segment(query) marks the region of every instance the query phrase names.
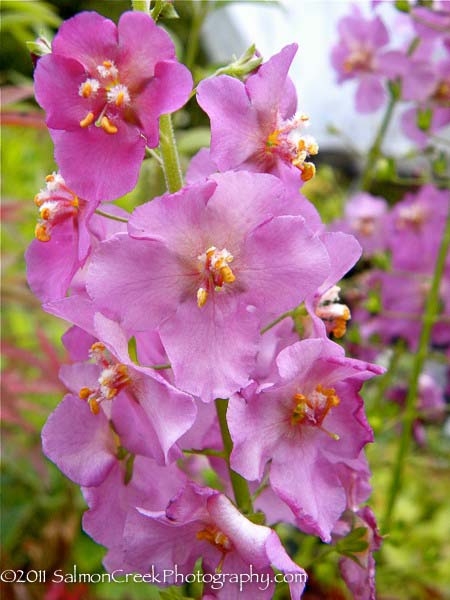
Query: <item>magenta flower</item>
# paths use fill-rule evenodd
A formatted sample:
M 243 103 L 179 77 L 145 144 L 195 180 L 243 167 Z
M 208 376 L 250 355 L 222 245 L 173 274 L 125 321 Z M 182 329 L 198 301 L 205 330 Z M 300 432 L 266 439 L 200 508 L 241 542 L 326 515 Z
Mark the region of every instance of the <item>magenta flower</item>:
M 405 135 L 421 147 L 425 146 L 431 134 L 436 134 L 450 122 L 450 110 L 449 106 L 450 98 L 450 59 L 447 57 L 433 64 L 429 56 L 423 59 L 420 70 L 417 64 L 413 64 L 405 75 L 402 85 L 406 90 L 405 98 L 417 101 L 419 106 L 410 108 L 403 113 L 401 120 L 402 128 Z M 430 112 L 429 123 L 425 122 L 422 127 L 421 123 L 421 115 L 425 115 Z
M 83 12 L 65 22 L 61 27 L 52 44 L 52 53 L 39 59 L 35 74 L 35 90 L 37 100 L 47 113 L 47 123 L 55 145 L 55 158 L 69 187 L 86 200 L 112 200 L 130 191 L 135 186 L 146 145 L 154 147 L 159 143 L 159 116 L 178 109 L 187 101 L 192 85 L 192 79 L 188 70 L 176 61 L 174 46 L 167 33 L 156 25 L 149 16 L 141 12 L 127 12 L 122 15 L 118 25 L 94 12 Z
M 364 507 L 354 512 L 349 512 L 341 523 L 340 532 L 341 535 L 347 535 L 353 529 L 361 527 L 365 528 L 366 534 L 360 539 L 367 544 L 367 548 L 353 555 L 356 560 L 346 556 L 342 557 L 339 562 L 339 567 L 343 578 L 352 595 L 355 600 L 376 600 L 375 577 L 375 560 L 373 556 L 373 552 L 377 551 L 381 548 L 382 538 L 379 533 L 375 516 L 372 510 L 367 506 Z
M 105 239 L 113 234 L 126 229 L 125 224 L 94 215 L 98 202 L 88 202 L 78 197 L 67 187 L 63 178 L 58 172 L 46 177 L 46 187 L 35 196 L 35 203 L 39 209 L 39 216 L 35 231 L 36 238 L 30 245 L 25 256 L 27 264 L 27 277 L 29 285 L 35 295 L 44 302 L 56 300 L 65 296 L 76 274 L 86 262 L 93 246 L 100 240 Z M 128 214 L 117 206 L 108 206 L 107 210 L 114 215 L 121 216 Z
M 383 371 L 379 367 L 344 357 L 344 351 L 337 345 L 325 339 L 310 339 L 295 343 L 281 351 L 277 358 L 279 375 L 272 385 L 253 385 L 231 398 L 227 416 L 234 447 L 231 456 L 231 467 L 249 480 L 261 480 L 266 464 L 270 460 L 270 484 L 275 493 L 287 504 L 296 517 L 298 526 L 308 533 L 320 535 L 324 541 L 329 541 L 332 529 L 346 507 L 346 494 L 339 477 L 340 471 L 339 462 L 344 467 L 346 463 L 351 467 L 365 445 L 373 439 L 371 430 L 364 416 L 363 402 L 358 393 L 363 381 Z
M 127 461 L 117 461 L 105 480 L 97 487 L 84 487 L 82 491 L 89 509 L 83 516 L 83 529 L 98 543 L 108 548 L 108 553 L 105 558 L 105 564 L 109 569 L 115 555 L 120 554 L 126 520 L 129 513 L 135 511 L 137 507 L 157 511 L 164 510 L 170 501 L 185 484 L 186 478 L 176 465 L 159 466 L 154 460 L 137 455 L 127 473 Z M 116 568 L 122 569 L 125 565 L 119 564 Z
M 289 184 L 299 187 L 301 180 L 306 181 L 314 175 L 315 169 L 313 164 L 307 161 L 308 156 L 318 154 L 318 145 L 311 136 L 304 135 L 303 131 L 308 123 L 308 117 L 301 115 L 295 116 L 296 104 L 296 95 L 292 83 L 287 74 L 297 49 L 297 44 L 287 46 L 263 65 L 243 83 L 234 78 L 224 75 L 202 81 L 198 86 L 197 101 L 211 119 L 211 158 L 221 172 L 231 169 L 244 169 L 252 171 L 273 173 Z
M 126 329 L 143 332 L 157 327 L 173 369 L 176 384 L 207 401 L 217 397 L 226 397 L 249 382 L 249 374 L 255 363 L 260 327 L 275 316 L 299 304 L 307 294 L 312 293 L 328 275 L 329 259 L 323 244 L 306 226 L 302 217 L 288 215 L 291 205 L 279 180 L 269 175 L 240 172 L 216 175 L 215 180 L 186 188 L 175 194 L 162 196 L 136 209 L 129 222 L 130 237 L 120 234 L 99 247 L 88 273 L 88 291 L 98 308 L 109 312 L 121 321 Z
M 157 572 L 170 571 L 176 564 L 179 573 L 187 574 L 192 573 L 197 559 L 202 557 L 203 573 L 218 576 L 206 584 L 206 591 L 223 600 L 231 600 L 241 595 L 257 600 L 271 599 L 274 590 L 272 565 L 289 576 L 292 599 L 300 599 L 306 580 L 306 573 L 288 557 L 275 531 L 267 527 L 254 524 L 242 515 L 226 496 L 213 489 L 200 487 L 190 482 L 171 502 L 165 512 L 158 513 L 142 509 L 129 515 L 125 528 L 124 562 L 138 572 L 148 572 L 149 559 L 153 563 Z M 266 583 L 245 580 L 240 590 L 238 575 L 250 573 L 250 568 L 261 577 L 265 575 Z M 177 583 L 174 577 L 167 577 L 166 584 Z M 227 578 L 219 581 L 221 574 L 228 574 Z M 230 581 L 230 574 L 235 574 L 235 579 Z
M 345 209 L 344 218 L 333 223 L 332 228 L 333 231 L 341 231 L 353 234 L 361 245 L 365 257 L 369 257 L 378 252 L 384 251 L 386 247 L 387 238 L 386 231 L 388 206 L 386 202 L 383 198 L 373 196 L 366 193 L 361 193 L 356 195 L 346 204 Z
M 431 185 L 425 185 L 415 194 L 407 194 L 404 199 L 395 206 L 390 216 L 390 225 L 389 240 L 392 253 L 393 268 L 414 272 L 431 273 L 434 266 L 448 213 L 450 209 L 450 194 L 448 190 L 439 190 Z
M 339 83 L 355 78 L 358 82 L 356 94 L 356 110 L 362 113 L 370 113 L 381 107 L 387 97 L 383 82 L 383 78 L 393 78 L 400 74 L 404 71 L 406 58 L 402 52 L 388 51 L 384 48 L 389 43 L 389 34 L 381 18 L 365 19 L 358 7 L 354 6 L 352 14 L 344 17 L 339 22 L 338 29 L 340 37 L 331 54 L 331 62 L 338 74 Z
M 61 367 L 61 378 L 73 395 L 68 395 L 49 418 L 42 433 L 44 451 L 68 477 L 84 486 L 95 486 L 100 484 L 120 457 L 122 447 L 134 454 L 155 458 L 159 464 L 169 463 L 182 456 L 176 441 L 195 423 L 196 407 L 191 397 L 173 387 L 151 369 L 134 365 L 128 355 L 127 340 L 117 324 L 98 313 L 94 320 L 95 334 L 103 341 L 92 344 L 90 355 L 96 364 L 80 363 Z

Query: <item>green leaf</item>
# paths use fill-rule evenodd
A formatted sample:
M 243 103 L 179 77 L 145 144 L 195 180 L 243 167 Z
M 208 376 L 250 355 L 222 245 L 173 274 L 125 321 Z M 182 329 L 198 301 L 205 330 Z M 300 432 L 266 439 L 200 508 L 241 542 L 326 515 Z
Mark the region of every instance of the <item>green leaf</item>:
M 396 0 L 395 4 L 395 8 L 400 11 L 402 12 L 409 13 L 411 9 L 410 5 L 408 0 Z
M 418 128 L 423 131 L 428 131 L 431 125 L 433 114 L 432 108 L 428 108 L 424 109 L 418 109 L 416 119 L 416 123 Z

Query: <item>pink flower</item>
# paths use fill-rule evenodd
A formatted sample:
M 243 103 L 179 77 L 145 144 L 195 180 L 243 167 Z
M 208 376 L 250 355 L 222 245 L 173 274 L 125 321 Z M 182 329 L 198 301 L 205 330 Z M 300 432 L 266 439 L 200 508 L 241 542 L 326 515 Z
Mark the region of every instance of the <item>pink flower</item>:
M 270 460 L 270 484 L 275 493 L 287 504 L 296 517 L 298 526 L 308 533 L 320 535 L 324 541 L 329 541 L 332 528 L 346 507 L 346 494 L 338 475 L 347 462 L 351 467 L 365 445 L 373 439 L 371 430 L 364 416 L 363 402 L 358 393 L 363 381 L 383 371 L 379 367 L 344 357 L 344 351 L 337 345 L 324 339 L 310 339 L 295 343 L 281 351 L 277 358 L 278 378 L 258 387 L 254 384 L 231 398 L 227 416 L 234 447 L 231 456 L 231 467 L 249 480 L 261 480 L 266 464 Z
M 30 245 L 25 256 L 27 264 L 27 276 L 30 287 L 35 295 L 44 302 L 56 300 L 65 296 L 79 270 L 85 265 L 92 248 L 98 241 L 126 228 L 125 224 L 94 215 L 98 202 L 90 202 L 78 197 L 67 187 L 60 173 L 54 173 L 46 177 L 46 187 L 35 196 L 35 203 L 39 210 L 39 216 L 35 231 L 36 238 Z M 108 206 L 107 211 L 118 216 L 128 214 L 117 206 Z
M 65 22 L 61 27 L 52 44 L 52 53 L 42 57 L 38 62 L 35 73 L 35 90 L 37 100 L 47 113 L 47 123 L 55 145 L 55 158 L 69 187 L 86 200 L 112 200 L 128 192 L 135 186 L 146 145 L 154 147 L 159 143 L 159 115 L 177 110 L 186 102 L 192 86 L 192 79 L 187 69 L 176 61 L 174 46 L 167 33 L 156 25 L 149 16 L 141 12 L 125 12 L 120 19 L 118 26 L 94 12 L 83 12 Z
M 128 355 L 127 341 L 119 325 L 98 313 L 94 319 L 94 330 L 97 338 L 103 341 L 92 344 L 90 355 L 96 364 L 78 363 L 61 367 L 61 378 L 73 395 L 68 395 L 49 418 L 42 433 L 44 451 L 66 475 L 81 485 L 96 486 L 103 481 L 117 460 L 121 460 L 121 448 L 131 453 L 155 458 L 159 464 L 166 464 L 177 459 L 182 455 L 176 442 L 195 422 L 196 408 L 192 398 L 173 387 L 151 369 L 134 365 Z
M 386 237 L 387 213 L 388 207 L 386 201 L 382 198 L 373 196 L 366 193 L 360 193 L 351 198 L 345 207 L 345 211 L 343 219 L 332 224 L 332 231 L 341 231 L 351 233 L 355 236 L 361 245 L 363 250 L 364 256 L 369 257 L 376 253 L 385 250 L 386 244 Z
M 356 561 L 349 557 L 343 556 L 339 562 L 339 567 L 343 578 L 352 594 L 355 600 L 376 600 L 375 579 L 375 560 L 373 556 L 373 552 L 377 551 L 381 548 L 382 538 L 379 533 L 375 516 L 370 507 L 365 506 L 354 512 L 349 512 L 341 523 L 340 532 L 341 535 L 348 535 L 353 529 L 360 528 L 364 528 L 366 532 L 360 540 L 367 545 L 366 549 L 352 554 Z
M 265 600 L 271 598 L 274 590 L 272 565 L 289 576 L 292 599 L 300 599 L 306 580 L 306 573 L 288 557 L 275 531 L 267 527 L 254 524 L 242 515 L 226 496 L 213 489 L 200 487 L 190 481 L 171 502 L 165 512 L 152 512 L 142 509 L 129 515 L 125 528 L 124 562 L 137 572 L 148 572 L 149 559 L 153 563 L 157 572 L 174 570 L 176 566 L 179 573 L 186 574 L 192 573 L 197 559 L 203 557 L 202 566 L 204 574 L 217 575 L 216 580 L 206 585 L 207 590 L 221 600 L 231 600 L 241 595 L 257 600 Z M 250 574 L 250 570 L 260 577 L 265 576 L 266 584 L 254 580 L 243 583 L 241 591 L 237 578 L 239 574 Z M 223 573 L 228 575 L 220 585 L 218 579 Z M 174 576 L 165 583 L 177 583 Z M 235 584 L 230 579 L 230 574 L 235 574 Z
M 111 312 L 128 330 L 141 331 L 157 328 L 173 369 L 176 384 L 207 401 L 217 397 L 225 397 L 248 383 L 249 373 L 255 363 L 260 327 L 275 316 L 299 304 L 308 293 L 312 293 L 328 275 L 329 259 L 323 244 L 305 225 L 302 217 L 289 215 L 290 203 L 278 178 L 269 175 L 240 172 L 216 175 L 214 180 L 186 188 L 175 194 L 162 196 L 136 209 L 129 222 L 130 236 L 118 235 L 99 248 L 89 270 L 88 290 L 97 308 Z
M 222 172 L 231 169 L 244 169 L 253 171 L 273 173 L 292 185 L 299 187 L 301 180 L 306 181 L 314 175 L 314 165 L 306 160 L 308 156 L 318 154 L 318 145 L 312 137 L 302 134 L 308 122 L 308 117 L 301 115 L 295 116 L 296 104 L 296 95 L 292 83 L 287 74 L 297 49 L 297 44 L 287 46 L 263 65 L 243 83 L 234 78 L 224 75 L 208 79 L 198 84 L 197 101 L 211 119 L 211 159 Z
M 383 78 L 393 78 L 404 71 L 406 58 L 403 53 L 394 51 L 386 51 L 385 47 L 389 41 L 389 34 L 380 16 L 369 19 L 364 18 L 359 8 L 354 5 L 352 14 L 341 19 L 338 24 L 339 40 L 332 50 L 331 58 L 332 64 L 338 74 L 339 83 L 355 78 L 358 82 L 356 94 L 356 110 L 362 113 L 370 113 L 381 107 L 387 96 L 383 84 Z

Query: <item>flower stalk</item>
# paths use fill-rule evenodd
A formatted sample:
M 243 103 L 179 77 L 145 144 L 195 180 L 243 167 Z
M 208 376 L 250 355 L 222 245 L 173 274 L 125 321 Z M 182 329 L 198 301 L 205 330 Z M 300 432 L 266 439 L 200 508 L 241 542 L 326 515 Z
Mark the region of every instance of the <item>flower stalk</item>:
M 232 441 L 228 427 L 226 416 L 228 405 L 228 399 L 217 398 L 215 401 L 224 448 L 224 452 L 237 507 L 245 514 L 249 514 L 253 513 L 252 500 L 247 481 L 237 473 L 230 468 L 230 456 L 233 446 Z
M 447 216 L 446 225 L 440 247 L 433 275 L 430 293 L 427 299 L 418 349 L 414 359 L 411 378 L 406 401 L 402 433 L 399 440 L 399 444 L 383 523 L 385 531 L 389 531 L 397 499 L 402 486 L 404 469 L 410 446 L 414 420 L 416 416 L 416 401 L 420 376 L 427 356 L 432 327 L 437 319 L 439 300 L 439 290 L 450 243 L 450 211 Z

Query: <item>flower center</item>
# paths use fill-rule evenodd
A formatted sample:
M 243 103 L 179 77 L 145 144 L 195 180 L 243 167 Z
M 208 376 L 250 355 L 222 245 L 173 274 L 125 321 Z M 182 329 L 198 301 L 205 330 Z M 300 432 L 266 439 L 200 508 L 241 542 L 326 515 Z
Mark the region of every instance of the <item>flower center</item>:
M 58 173 L 54 173 L 46 177 L 46 189 L 40 191 L 34 198 L 35 205 L 39 208 L 39 218 L 35 228 L 35 236 L 39 241 L 48 242 L 51 238 L 51 232 L 54 226 L 61 223 L 70 218 L 73 218 L 77 216 L 79 201 L 76 195 L 66 186 L 63 178 Z
M 205 528 L 196 533 L 196 538 L 200 541 L 207 541 L 216 548 L 222 553 L 222 557 L 217 568 L 216 567 L 216 572 L 220 573 L 221 572 L 224 560 L 227 553 L 232 550 L 232 545 L 228 537 L 214 525 L 207 525 Z
M 324 429 L 322 424 L 331 409 L 339 405 L 340 400 L 336 393 L 334 388 L 325 389 L 320 383 L 312 393 L 307 396 L 300 393 L 296 393 L 293 398 L 294 407 L 292 412 L 290 421 L 293 426 L 301 424 L 316 427 L 331 437 L 332 439 L 339 440 L 339 436 Z
M 86 115 L 80 122 L 80 128 L 86 128 L 95 123 L 96 127 L 101 127 L 106 133 L 111 134 L 117 133 L 118 129 L 115 123 L 123 110 L 131 104 L 131 97 L 127 86 L 120 82 L 118 69 L 112 60 L 106 60 L 96 67 L 96 77 L 88 77 L 79 87 L 78 93 L 83 98 L 91 101 L 91 106 L 95 103 L 95 108 L 88 111 Z M 103 102 L 103 108 L 99 109 Z
M 344 72 L 349 74 L 359 70 L 360 71 L 371 71 L 373 67 L 373 54 L 371 50 L 364 48 L 360 47 L 352 51 L 344 62 L 343 67 Z
M 211 292 L 222 290 L 225 284 L 232 284 L 235 280 L 235 276 L 229 264 L 235 259 L 227 249 L 218 250 L 215 246 L 211 246 L 202 254 L 198 256 L 202 280 L 201 286 L 197 289 L 197 303 L 200 308 L 204 306 Z
M 318 146 L 313 137 L 308 135 L 304 136 L 298 134 L 301 130 L 307 126 L 309 119 L 306 115 L 301 115 L 289 121 L 281 121 L 277 129 L 272 132 L 267 138 L 265 146 L 265 153 L 273 156 L 277 156 L 286 162 L 291 164 L 300 170 L 302 180 L 307 181 L 313 177 L 315 173 L 315 167 L 313 163 L 306 161 L 307 157 L 318 154 Z
M 427 216 L 427 212 L 424 207 L 417 203 L 406 207 L 402 207 L 399 212 L 396 222 L 398 229 L 404 229 L 410 227 L 416 230 L 420 230 L 425 221 Z
M 326 327 L 327 333 L 332 333 L 336 339 L 343 337 L 346 332 L 347 322 L 350 320 L 351 316 L 350 310 L 347 305 L 340 303 L 339 293 L 340 289 L 338 286 L 334 286 L 320 297 L 315 312 L 318 317 L 324 321 Z
M 98 379 L 98 386 L 95 388 L 82 387 L 79 393 L 80 398 L 88 401 L 91 410 L 93 414 L 98 414 L 100 410 L 100 403 L 105 400 L 111 400 L 125 387 L 131 382 L 127 366 L 123 364 L 114 362 L 106 356 L 106 348 L 102 343 L 97 342 L 92 345 L 90 352 L 90 356 L 99 366 L 104 367 Z

